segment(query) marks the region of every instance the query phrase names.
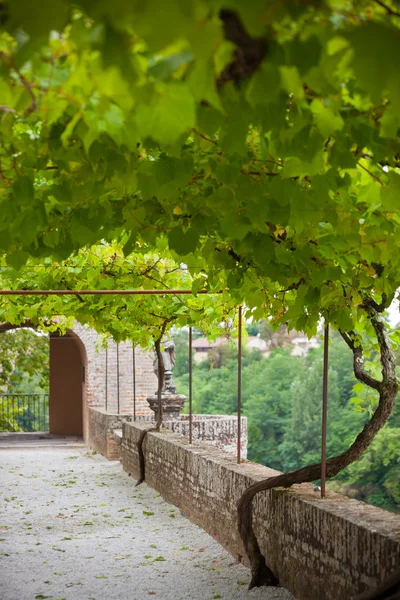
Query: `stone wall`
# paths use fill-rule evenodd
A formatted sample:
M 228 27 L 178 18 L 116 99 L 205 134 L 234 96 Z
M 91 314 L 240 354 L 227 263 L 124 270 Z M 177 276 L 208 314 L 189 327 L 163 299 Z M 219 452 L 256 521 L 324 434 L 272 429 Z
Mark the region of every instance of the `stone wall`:
M 103 408 L 89 407 L 89 420 L 87 442 L 89 447 L 104 455 L 110 460 L 120 460 L 119 444 L 116 444 L 115 431 L 121 429 L 124 420 L 132 421 L 132 416 L 128 415 L 106 412 Z M 193 415 L 193 441 L 210 444 L 226 452 L 237 453 L 237 417 L 214 415 Z M 189 415 L 183 415 L 179 421 L 166 421 L 162 427 L 189 438 Z M 247 455 L 247 417 L 241 417 L 241 455 L 244 459 Z M 146 427 L 149 428 L 154 420 L 150 415 L 142 415 L 138 417 L 138 422 L 147 423 Z
M 88 447 L 101 454 L 111 461 L 120 459 L 120 446 L 116 439 L 115 431 L 122 428 L 123 422 L 127 417 L 115 414 L 111 414 L 102 409 L 96 409 L 90 408 L 88 412 Z
M 365 590 L 378 584 L 400 564 L 400 516 L 331 492 L 322 500 L 308 483 L 287 490 L 280 489 L 258 494 L 254 502 L 254 524 L 261 548 L 269 565 L 278 576 L 282 585 L 290 589 L 298 600 L 350 600 Z M 252 483 L 277 474 L 274 470 L 247 461 L 237 466 L 234 457 L 215 448 L 201 444 L 189 445 L 186 439 L 171 433 L 148 433 L 144 445 L 146 464 L 146 483 L 161 493 L 165 499 L 179 507 L 184 514 L 208 532 L 236 557 L 244 557 L 244 551 L 237 530 L 236 504 L 241 494 Z M 121 456 L 123 468 L 134 477 L 138 476 L 137 440 L 145 424 L 124 423 Z
M 237 417 L 233 416 L 213 415 L 199 415 L 193 415 L 193 425 L 192 434 L 194 442 L 204 442 L 209 443 L 226 452 L 236 454 L 237 450 L 237 434 L 238 428 L 237 421 Z M 164 423 L 165 427 L 169 428 L 175 433 L 182 435 L 187 438 L 189 437 L 189 415 L 181 415 L 179 420 Z M 248 438 L 247 427 L 247 417 L 241 417 L 241 457 L 246 459 Z

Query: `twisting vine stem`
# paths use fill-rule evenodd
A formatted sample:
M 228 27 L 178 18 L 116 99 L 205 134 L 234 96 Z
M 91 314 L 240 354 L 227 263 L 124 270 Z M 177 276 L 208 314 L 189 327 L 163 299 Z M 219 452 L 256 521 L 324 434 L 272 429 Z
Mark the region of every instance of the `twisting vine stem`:
M 164 336 L 167 325 L 175 317 L 164 319 L 164 320 L 160 330 L 160 334 L 154 344 L 157 357 L 158 367 L 158 377 L 157 400 L 158 409 L 157 413 L 156 426 L 142 431 L 139 437 L 137 444 L 139 463 L 139 476 L 136 487 L 145 481 L 145 459 L 143 447 L 144 441 L 148 433 L 154 431 L 159 432 L 161 427 L 163 418 L 162 403 L 162 391 L 164 386 L 165 370 L 164 362 L 161 350 L 161 343 Z
M 380 349 L 380 360 L 382 368 L 382 381 L 378 381 L 365 372 L 363 367 L 364 361 L 362 346 L 357 344 L 354 332 L 345 333 L 341 332 L 342 337 L 353 352 L 355 376 L 363 383 L 379 392 L 379 404 L 371 419 L 366 424 L 353 443 L 345 452 L 328 460 L 326 474 L 328 478 L 334 477 L 343 469 L 358 459 L 369 446 L 378 432 L 386 423 L 391 413 L 398 390 L 398 384 L 395 372 L 395 360 L 390 340 L 380 313 L 384 310 L 385 299 L 380 306 L 371 299 L 366 299 L 363 306 L 375 331 Z M 253 527 L 252 518 L 252 505 L 253 499 L 257 493 L 279 487 L 289 487 L 293 485 L 318 480 L 321 473 L 321 463 L 307 466 L 296 471 L 282 474 L 254 484 L 245 490 L 238 503 L 238 527 L 245 549 L 251 564 L 252 578 L 248 589 L 262 585 L 277 585 L 280 581 L 267 565 L 264 557 L 261 552 Z
M 156 428 L 159 432 L 162 422 L 163 415 L 162 404 L 162 392 L 164 384 L 165 370 L 164 362 L 161 350 L 161 346 L 162 336 L 155 341 L 155 351 L 157 356 L 158 368 L 158 378 L 157 401 L 157 411 Z

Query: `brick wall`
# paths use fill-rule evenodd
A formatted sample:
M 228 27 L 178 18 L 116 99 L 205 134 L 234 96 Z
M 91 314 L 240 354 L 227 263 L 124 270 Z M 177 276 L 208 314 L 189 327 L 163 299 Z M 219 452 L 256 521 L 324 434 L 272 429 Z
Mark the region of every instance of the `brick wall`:
M 119 361 L 119 410 L 118 412 L 117 347 L 116 342 L 109 342 L 107 350 L 101 345 L 100 336 L 93 330 L 77 323 L 73 330 L 83 344 L 86 355 L 86 401 L 89 406 L 106 407 L 109 411 L 129 414 L 133 414 L 133 357 L 132 344 L 128 342 L 120 343 L 118 347 Z M 154 393 L 157 388 L 157 379 L 153 371 L 152 360 L 152 353 L 136 347 L 135 351 L 136 377 L 136 413 L 140 415 L 153 414 L 146 400 L 147 396 Z
M 298 600 L 350 600 L 365 590 L 375 586 L 400 565 L 400 516 L 331 492 L 322 500 L 308 483 L 285 490 L 281 489 L 259 494 L 254 501 L 254 523 L 262 551 L 272 569 L 279 576 L 282 586 L 289 588 Z M 277 474 L 274 470 L 247 461 L 237 466 L 234 457 L 215 448 L 201 444 L 189 445 L 185 439 L 172 433 L 148 433 L 144 445 L 147 484 L 160 492 L 166 500 L 178 506 L 184 514 L 214 537 L 235 557 L 245 555 L 237 529 L 236 505 L 241 493 L 252 483 Z M 138 465 L 136 443 L 144 424 L 124 423 L 121 456 L 124 470 L 138 478 Z

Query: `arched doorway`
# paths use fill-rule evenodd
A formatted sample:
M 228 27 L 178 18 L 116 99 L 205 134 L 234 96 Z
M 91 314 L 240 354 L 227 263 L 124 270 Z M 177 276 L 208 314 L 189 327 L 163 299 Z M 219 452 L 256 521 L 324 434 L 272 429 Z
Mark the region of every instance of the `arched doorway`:
M 65 335 L 51 334 L 50 339 L 50 387 L 49 410 L 49 428 L 51 434 L 81 436 L 83 435 L 84 427 L 85 385 L 86 373 L 86 354 L 84 346 L 80 339 L 71 329 Z
M 50 334 L 49 341 L 49 395 L 42 411 L 39 429 L 36 422 L 34 429 L 21 427 L 21 419 L 19 419 L 18 428 L 2 429 L 2 431 L 27 431 L 48 432 L 55 435 L 68 436 L 83 436 L 86 424 L 87 415 L 85 410 L 86 406 L 86 370 L 87 360 L 85 347 L 81 339 L 71 329 L 64 335 L 57 333 Z M 0 323 L 0 334 L 23 328 L 37 329 L 29 320 L 20 325 L 5 323 Z M 8 393 L 7 398 L 8 403 L 12 402 L 16 405 L 8 409 L 10 411 L 18 409 L 22 400 L 16 395 L 10 400 Z M 36 394 L 25 394 L 25 396 L 34 396 Z

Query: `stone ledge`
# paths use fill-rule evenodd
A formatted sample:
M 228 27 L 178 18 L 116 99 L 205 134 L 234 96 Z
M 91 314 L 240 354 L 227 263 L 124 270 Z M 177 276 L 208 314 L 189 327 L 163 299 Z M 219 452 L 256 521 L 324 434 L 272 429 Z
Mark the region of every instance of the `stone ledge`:
M 236 455 L 237 447 L 237 417 L 218 415 L 197 415 L 193 416 L 193 440 L 206 443 Z M 89 406 L 88 445 L 110 459 L 109 439 L 120 445 L 121 440 L 113 435 L 115 430 L 121 430 L 123 421 L 132 421 L 132 414 L 116 413 L 97 407 Z M 179 420 L 170 420 L 163 423 L 163 427 L 184 436 L 189 437 L 189 415 L 182 415 Z M 241 454 L 244 459 L 247 455 L 247 417 L 241 417 Z M 137 415 L 136 423 L 146 423 L 150 426 L 154 426 L 154 418 L 147 415 Z M 115 459 L 115 450 L 112 457 Z
M 120 446 L 122 442 L 122 436 L 123 434 L 122 429 L 115 429 L 113 433 L 114 435 L 114 439 L 118 447 L 119 446 Z
M 329 491 L 326 499 L 319 499 L 311 484 L 302 484 L 289 489 L 278 489 L 258 494 L 253 504 L 254 524 L 262 551 L 271 567 L 279 577 L 282 585 L 291 590 L 298 600 L 349 600 L 365 590 L 376 586 L 400 564 L 400 516 Z M 148 433 L 144 445 L 146 464 L 146 482 L 161 493 L 167 501 L 177 505 L 185 515 L 209 533 L 236 557 L 245 555 L 237 529 L 236 505 L 241 493 L 252 483 L 276 475 L 277 471 L 246 461 L 237 466 L 233 457 L 213 447 L 197 443 L 191 446 L 186 439 L 170 432 Z M 144 423 L 124 424 L 121 457 L 123 468 L 134 476 L 138 477 L 138 462 L 136 443 L 142 430 L 149 426 Z

